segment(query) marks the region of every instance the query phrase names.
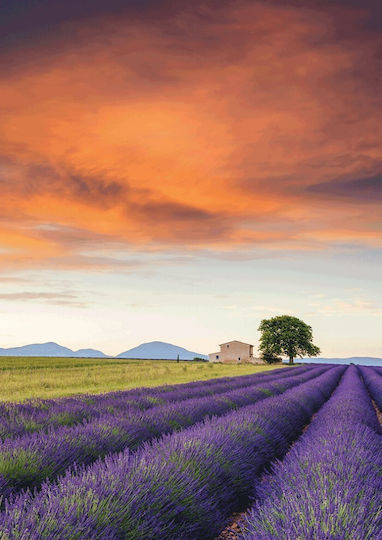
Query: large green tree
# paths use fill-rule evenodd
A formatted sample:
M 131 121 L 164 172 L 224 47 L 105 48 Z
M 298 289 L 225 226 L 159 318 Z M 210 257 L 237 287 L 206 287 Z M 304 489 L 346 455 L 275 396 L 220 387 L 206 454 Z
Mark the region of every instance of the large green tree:
M 268 355 L 272 357 L 280 355 L 285 356 L 289 359 L 291 365 L 296 357 L 311 356 L 316 356 L 320 353 L 320 349 L 313 344 L 313 339 L 312 328 L 304 322 L 296 317 L 286 315 L 282 315 L 267 319 L 262 320 L 258 330 L 262 333 L 259 348 L 265 358 Z

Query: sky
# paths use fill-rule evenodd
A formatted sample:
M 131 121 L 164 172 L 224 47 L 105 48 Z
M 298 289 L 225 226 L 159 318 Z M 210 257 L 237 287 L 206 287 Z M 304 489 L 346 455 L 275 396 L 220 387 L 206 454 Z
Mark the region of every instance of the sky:
M 95 0 L 3 0 L 0 7 L 0 348 L 53 340 L 72 348 L 94 347 L 113 355 L 146 341 L 163 340 L 203 353 L 215 351 L 218 344 L 233 338 L 258 345 L 258 325 L 263 318 L 284 314 L 296 315 L 310 324 L 323 356 L 382 356 L 382 290 L 380 274 L 382 259 L 382 5 L 379 0 L 233 0 L 229 1 Z

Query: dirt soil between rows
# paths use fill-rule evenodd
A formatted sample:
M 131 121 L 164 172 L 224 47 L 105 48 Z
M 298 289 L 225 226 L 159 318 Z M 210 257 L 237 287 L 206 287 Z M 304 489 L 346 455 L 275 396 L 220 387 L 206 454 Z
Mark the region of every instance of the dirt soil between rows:
M 237 540 L 239 534 L 242 532 L 240 526 L 240 522 L 243 518 L 247 512 L 242 512 L 238 513 L 232 515 L 229 523 L 225 529 L 219 535 L 216 540 Z
M 372 401 L 373 405 L 375 409 L 378 420 L 382 427 L 382 413 L 379 409 L 375 401 L 373 399 Z

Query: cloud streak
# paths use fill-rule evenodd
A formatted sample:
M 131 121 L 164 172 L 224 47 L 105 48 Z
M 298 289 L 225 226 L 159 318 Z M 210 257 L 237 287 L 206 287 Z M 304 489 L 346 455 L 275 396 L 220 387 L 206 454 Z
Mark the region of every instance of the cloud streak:
M 80 299 L 76 294 L 69 292 L 35 292 L 23 291 L 21 292 L 16 292 L 0 293 L 0 301 L 15 302 L 31 302 L 46 303 L 54 305 L 68 306 L 80 308 L 86 308 L 89 304 Z
M 310 186 L 308 190 L 311 193 L 316 194 L 325 198 L 334 198 L 344 200 L 368 202 L 374 204 L 382 199 L 382 173 L 374 177 L 349 180 L 340 180 L 323 183 Z
M 382 306 L 379 305 L 367 299 L 357 297 L 359 298 L 347 299 L 335 298 L 320 302 L 312 302 L 311 306 L 315 308 L 315 313 L 326 315 L 361 315 L 382 316 Z

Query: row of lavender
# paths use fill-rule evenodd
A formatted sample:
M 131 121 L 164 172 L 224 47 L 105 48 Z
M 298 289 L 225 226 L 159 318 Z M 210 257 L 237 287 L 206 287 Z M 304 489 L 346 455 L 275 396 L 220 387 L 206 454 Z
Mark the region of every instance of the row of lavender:
M 0 440 L 23 435 L 30 432 L 47 431 L 53 427 L 64 425 L 70 426 L 103 415 L 105 411 L 125 413 L 130 410 L 146 410 L 155 406 L 194 397 L 200 397 L 224 392 L 238 388 L 252 385 L 258 381 L 290 376 L 292 370 L 281 368 L 267 373 L 249 375 L 231 378 L 221 378 L 175 385 L 169 385 L 152 388 L 140 388 L 128 391 L 122 391 L 99 395 L 83 395 L 74 397 L 48 400 L 35 400 L 21 404 L 9 403 L 0 403 Z M 307 368 L 295 368 L 300 372 Z
M 121 451 L 127 448 L 134 451 L 144 442 L 173 431 L 188 427 L 213 415 L 220 416 L 234 409 L 254 403 L 271 395 L 276 395 L 317 376 L 326 371 L 327 367 L 315 367 L 301 372 L 292 370 L 290 376 L 262 378 L 257 384 L 238 388 L 230 391 L 212 396 L 193 398 L 158 406 L 146 411 L 130 411 L 128 415 L 114 412 L 107 412 L 102 416 L 90 421 L 70 427 L 66 426 L 51 430 L 47 433 L 32 433 L 13 439 L 7 439 L 0 444 L 0 495 L 4 498 L 9 497 L 21 489 L 37 487 L 47 478 L 52 479 L 65 472 L 70 466 L 87 465 L 109 453 Z
M 145 444 L 134 455 L 128 450 L 99 461 L 81 470 L 69 472 L 56 483 L 45 483 L 38 494 L 22 493 L 13 500 L 6 501 L 4 510 L 0 515 L 0 529 L 7 540 L 27 538 L 33 540 L 44 538 L 75 539 L 120 539 L 141 540 L 157 538 L 194 540 L 215 538 L 232 513 L 247 504 L 255 489 L 254 481 L 270 461 L 285 454 L 291 442 L 299 436 L 311 417 L 327 399 L 337 384 L 345 368 L 340 366 L 315 370 L 316 376 L 291 388 L 280 395 L 230 412 L 224 416 L 210 418 L 194 426 Z
M 375 401 L 382 397 L 382 377 L 370 368 L 357 368 L 350 366 L 341 383 L 330 400 L 324 405 L 300 440 L 296 443 L 283 461 L 276 464 L 271 472 L 257 488 L 257 502 L 245 519 L 243 540 L 312 539 L 316 540 L 339 539 L 353 540 L 382 538 L 382 444 L 381 429 L 366 388 L 360 377 L 361 372 Z
M 382 368 L 375 368 L 363 366 L 358 366 L 370 394 L 375 402 L 380 411 L 382 411 Z

